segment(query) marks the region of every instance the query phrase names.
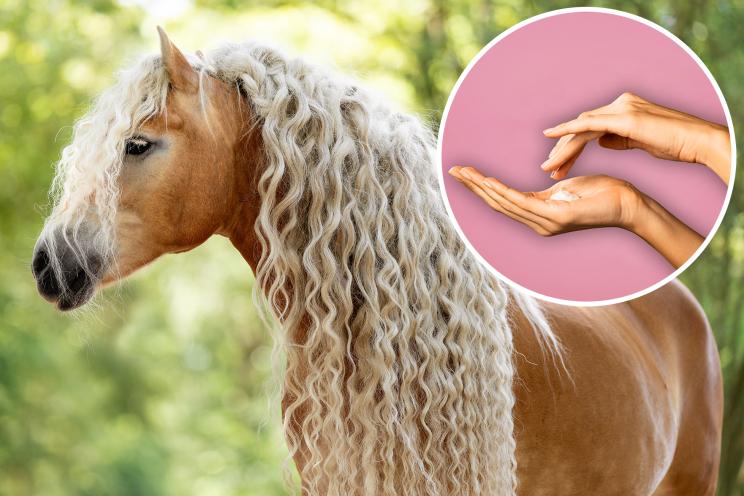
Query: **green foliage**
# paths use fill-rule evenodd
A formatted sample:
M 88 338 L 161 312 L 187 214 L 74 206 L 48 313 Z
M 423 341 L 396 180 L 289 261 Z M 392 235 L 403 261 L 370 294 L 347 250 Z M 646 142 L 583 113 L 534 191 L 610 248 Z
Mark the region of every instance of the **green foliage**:
M 159 6 L 163 2 L 0 0 L 0 261 L 3 271 L 0 307 L 0 495 L 286 494 L 281 481 L 284 452 L 278 404 L 268 402 L 274 379 L 270 357 L 271 337 L 259 322 L 250 300 L 251 276 L 246 265 L 224 239 L 215 239 L 189 254 L 165 258 L 119 289 L 109 290 L 97 309 L 63 317 L 37 296 L 28 266 L 31 250 L 42 223 L 47 190 L 59 150 L 69 138 L 69 125 L 84 111 L 91 96 L 112 82 L 114 69 L 156 42 L 154 27 L 159 15 L 130 5 Z M 530 15 L 575 4 L 567 1 L 527 0 L 297 1 L 201 0 L 165 24 L 176 41 L 189 50 L 207 47 L 215 36 L 237 39 L 247 36 L 269 39 L 355 73 L 383 93 L 437 122 L 453 83 L 473 55 L 498 33 Z M 712 245 L 682 278 L 702 302 L 718 337 L 726 380 L 726 429 L 719 495 L 743 495 L 744 419 L 744 310 L 741 285 L 744 262 L 744 224 L 741 199 L 735 194 L 726 218 Z M 744 23 L 744 6 L 735 0 L 688 2 L 671 0 L 591 2 L 640 14 L 670 29 L 696 50 L 718 80 L 730 105 L 736 128 L 744 125 L 744 89 L 738 80 L 744 69 L 740 28 Z
M 0 4 L 0 169 L 0 262 L 4 270 L 0 297 L 0 495 L 37 495 L 284 494 L 281 465 L 286 455 L 281 433 L 278 405 L 268 405 L 271 380 L 270 339 L 250 304 L 251 272 L 226 240 L 213 240 L 197 252 L 165 260 L 121 290 L 110 290 L 97 309 L 63 317 L 36 295 L 30 272 L 30 253 L 42 223 L 54 163 L 70 134 L 69 127 L 87 106 L 91 97 L 113 81 L 114 70 L 143 50 L 139 30 L 143 12 L 122 8 L 115 2 L 20 2 Z

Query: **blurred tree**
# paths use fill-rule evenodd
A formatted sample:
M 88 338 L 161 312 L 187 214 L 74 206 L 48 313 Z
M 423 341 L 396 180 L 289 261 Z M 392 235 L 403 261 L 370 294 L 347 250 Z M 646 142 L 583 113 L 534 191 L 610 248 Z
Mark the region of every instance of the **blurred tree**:
M 4 270 L 0 295 L 0 495 L 284 494 L 280 464 L 285 456 L 276 405 L 269 411 L 266 392 L 270 381 L 269 339 L 249 303 L 250 275 L 247 268 L 237 272 L 228 268 L 246 266 L 228 244 L 215 239 L 204 252 L 185 255 L 177 266 L 165 261 L 144 280 L 131 283 L 123 293 L 110 292 L 108 297 L 129 302 L 101 303 L 99 309 L 62 317 L 36 294 L 30 273 L 29 255 L 42 223 L 54 163 L 70 135 L 70 126 L 85 110 L 91 97 L 112 83 L 115 69 L 142 49 L 140 27 L 144 14 L 140 9 L 123 7 L 115 1 L 1 1 L 0 7 L 0 262 Z

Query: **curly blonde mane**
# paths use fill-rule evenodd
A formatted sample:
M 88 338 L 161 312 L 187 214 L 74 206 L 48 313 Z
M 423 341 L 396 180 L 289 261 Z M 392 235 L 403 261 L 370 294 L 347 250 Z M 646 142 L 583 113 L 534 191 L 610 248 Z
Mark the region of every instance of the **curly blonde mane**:
M 257 288 L 263 288 L 282 327 L 287 363 L 285 382 L 285 431 L 291 454 L 301 454 L 303 488 L 311 495 L 440 495 L 513 494 L 516 482 L 512 415 L 513 397 L 512 338 L 506 315 L 507 293 L 467 251 L 447 218 L 434 172 L 433 134 L 415 117 L 394 111 L 352 82 L 260 44 L 227 45 L 207 55 L 204 61 L 210 74 L 240 86 L 260 127 L 268 163 L 259 180 L 260 211 L 255 228 L 264 249 L 257 273 Z M 544 335 L 555 342 L 538 310 L 529 301 L 523 305 Z
M 258 182 L 261 205 L 255 229 L 263 249 L 254 287 L 271 303 L 267 307 L 281 327 L 281 346 L 286 357 L 284 388 L 284 429 L 291 456 L 298 460 L 304 493 L 310 495 L 512 495 L 517 483 L 512 413 L 514 369 L 512 337 L 507 314 L 508 292 L 468 252 L 451 225 L 438 190 L 432 132 L 416 117 L 395 111 L 351 81 L 262 45 L 250 43 L 224 46 L 191 61 L 202 73 L 230 82 L 242 94 L 262 137 L 266 161 Z M 167 84 L 157 58 L 149 58 L 134 69 L 140 78 L 124 77 L 124 89 L 112 90 L 119 100 L 104 96 L 98 112 L 125 123 L 95 139 L 108 144 L 101 152 L 111 155 L 97 175 L 107 189 L 99 190 L 100 218 L 112 225 L 110 206 L 117 196 L 109 176 L 117 174 L 121 142 L 143 117 L 163 109 Z M 552 349 L 558 345 L 535 302 L 519 296 L 516 301 Z M 105 119 L 100 116 L 81 121 L 76 134 Z M 70 150 L 62 159 L 65 164 L 76 158 Z

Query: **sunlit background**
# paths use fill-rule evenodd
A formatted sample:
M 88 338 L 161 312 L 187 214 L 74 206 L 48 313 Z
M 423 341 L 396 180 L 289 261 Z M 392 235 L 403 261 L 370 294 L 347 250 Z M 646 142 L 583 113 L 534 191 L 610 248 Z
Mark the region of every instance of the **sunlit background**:
M 271 337 L 259 321 L 250 299 L 252 277 L 247 266 L 225 239 L 214 239 L 190 253 L 164 258 L 116 289 L 108 290 L 95 309 L 61 316 L 38 296 L 30 273 L 30 252 L 42 225 L 53 164 L 70 135 L 70 125 L 84 112 L 91 97 L 112 82 L 115 69 L 158 47 L 155 26 L 164 25 L 175 42 L 185 50 L 207 49 L 220 41 L 259 38 L 353 74 L 395 103 L 437 123 L 452 83 L 479 48 L 504 29 L 532 15 L 572 3 L 535 0 L 487 1 L 442 0 L 302 1 L 177 0 L 87 0 L 0 0 L 0 371 L 0 495 L 287 495 L 282 482 L 285 452 L 277 402 L 272 401 Z M 740 178 L 724 225 L 705 254 L 683 277 L 704 305 L 718 337 L 726 380 L 726 426 L 719 495 L 744 495 L 744 307 L 741 303 L 744 241 Z M 641 0 L 594 3 L 637 13 L 663 25 L 685 40 L 705 61 L 723 89 L 737 126 L 744 126 L 744 36 L 744 7 L 739 0 L 679 1 Z

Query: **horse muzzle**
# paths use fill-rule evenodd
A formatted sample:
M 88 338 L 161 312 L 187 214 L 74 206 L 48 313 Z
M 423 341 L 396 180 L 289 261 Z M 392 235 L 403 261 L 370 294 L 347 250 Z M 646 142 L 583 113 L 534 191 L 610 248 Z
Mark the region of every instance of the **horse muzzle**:
M 91 299 L 104 270 L 103 257 L 94 249 L 86 246 L 85 236 L 80 239 L 75 239 L 64 235 L 58 231 L 54 231 L 48 234 L 41 236 L 34 250 L 32 265 L 32 271 L 40 295 L 50 302 L 55 303 L 59 310 L 66 311 L 80 307 Z

